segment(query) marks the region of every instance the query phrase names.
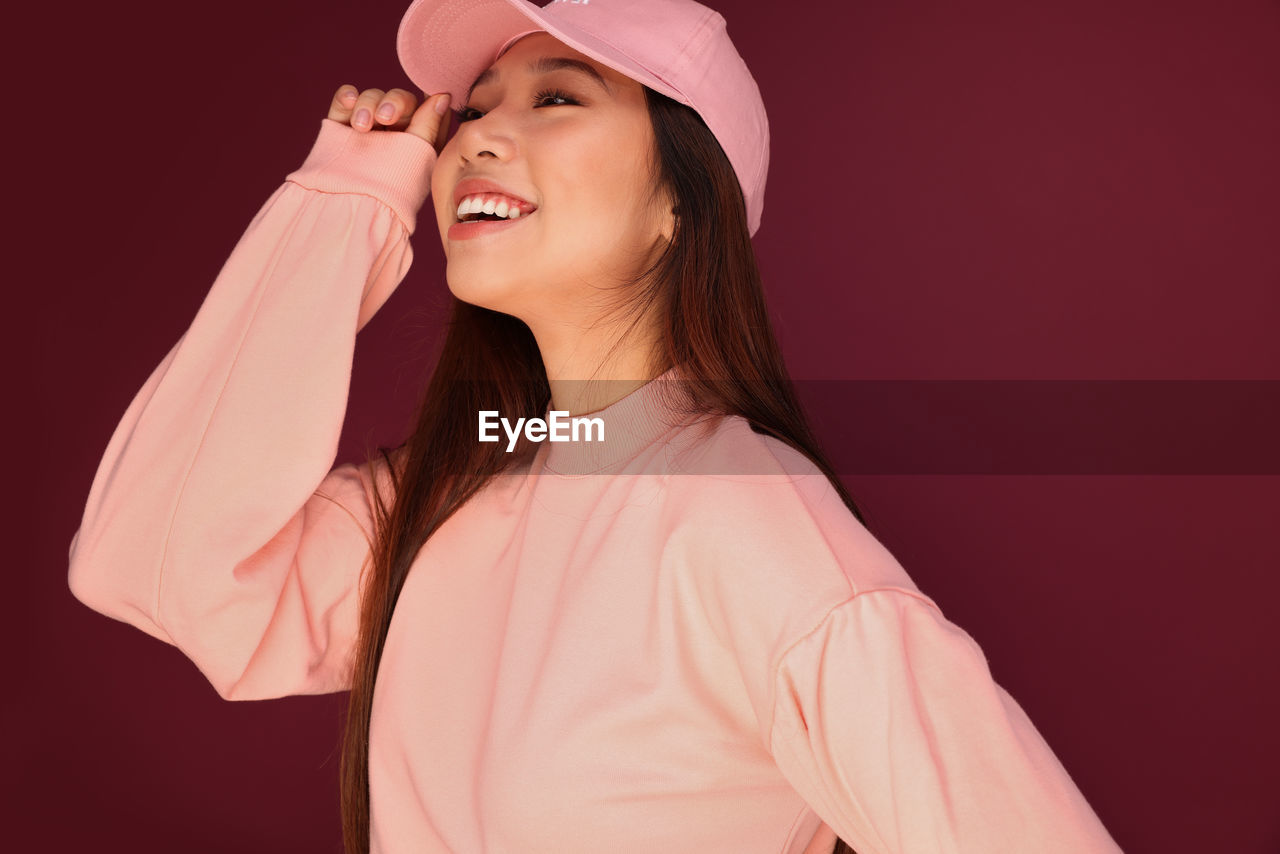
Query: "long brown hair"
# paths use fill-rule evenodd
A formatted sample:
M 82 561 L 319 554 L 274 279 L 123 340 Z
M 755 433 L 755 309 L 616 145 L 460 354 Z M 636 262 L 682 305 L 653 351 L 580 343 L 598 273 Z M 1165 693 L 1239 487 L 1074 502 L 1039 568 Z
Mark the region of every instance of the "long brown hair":
M 675 226 L 670 242 L 625 293 L 625 307 L 634 312 L 631 329 L 641 321 L 641 309 L 655 312 L 659 334 L 651 356 L 650 377 L 678 364 L 699 412 L 743 416 L 756 432 L 774 436 L 805 454 L 823 471 L 859 522 L 866 521 L 819 447 L 793 391 L 770 323 L 748 230 L 744 199 L 732 167 L 711 131 L 695 111 L 646 87 L 645 94 L 654 133 L 653 192 L 666 191 L 675 203 Z M 527 325 L 514 317 L 455 299 L 441 353 L 420 403 L 413 433 L 396 449 L 381 448 L 369 462 L 373 482 L 376 457 L 382 460 L 393 484 L 390 508 L 375 491 L 376 533 L 372 569 L 362 594 L 361 619 L 341 760 L 341 810 L 347 854 L 368 854 L 370 843 L 368 740 L 374 683 L 396 600 L 420 548 L 436 529 L 496 475 L 529 459 L 532 444 L 507 454 L 501 444 L 474 441 L 475 412 L 489 409 L 528 418 L 544 416 L 551 395 L 537 344 Z M 835 852 L 852 850 L 839 843 Z

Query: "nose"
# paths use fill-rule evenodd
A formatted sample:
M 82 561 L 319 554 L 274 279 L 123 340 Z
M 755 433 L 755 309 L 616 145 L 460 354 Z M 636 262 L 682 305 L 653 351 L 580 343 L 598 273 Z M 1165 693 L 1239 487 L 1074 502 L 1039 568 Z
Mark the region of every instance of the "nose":
M 517 148 L 510 124 L 500 107 L 479 117 L 461 123 L 455 135 L 458 145 L 459 156 L 464 163 L 486 156 L 506 160 L 511 159 L 516 152 Z

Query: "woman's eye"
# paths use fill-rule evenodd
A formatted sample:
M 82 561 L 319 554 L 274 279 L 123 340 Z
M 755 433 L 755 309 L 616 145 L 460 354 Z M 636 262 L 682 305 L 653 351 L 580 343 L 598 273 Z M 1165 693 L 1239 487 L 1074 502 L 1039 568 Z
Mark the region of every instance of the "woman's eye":
M 547 106 L 560 106 L 564 104 L 544 104 L 543 102 L 550 100 L 556 100 L 565 102 L 567 104 L 578 104 L 579 102 L 565 92 L 558 90 L 542 90 L 535 97 L 535 103 Z
M 534 107 L 547 106 L 580 105 L 579 101 L 561 90 L 544 90 L 537 93 L 534 98 Z M 479 118 L 484 113 L 469 106 L 463 106 L 455 110 L 459 122 L 465 122 Z M 555 101 L 561 103 L 546 103 L 549 101 Z

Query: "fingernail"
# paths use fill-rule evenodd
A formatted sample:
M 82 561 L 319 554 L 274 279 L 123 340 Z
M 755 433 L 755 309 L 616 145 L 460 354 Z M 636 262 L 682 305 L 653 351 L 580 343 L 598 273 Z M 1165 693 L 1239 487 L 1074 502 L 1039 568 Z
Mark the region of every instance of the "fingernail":
M 449 94 L 446 93 L 438 99 L 434 106 L 435 111 L 438 115 L 442 115 L 446 112 L 450 98 Z
M 353 121 L 354 124 L 361 127 L 368 126 L 371 120 L 369 111 L 365 108 L 360 108 L 355 114 Z
M 385 103 L 379 107 L 377 111 L 377 116 L 381 119 L 385 120 L 390 119 L 394 111 L 393 105 L 389 103 Z

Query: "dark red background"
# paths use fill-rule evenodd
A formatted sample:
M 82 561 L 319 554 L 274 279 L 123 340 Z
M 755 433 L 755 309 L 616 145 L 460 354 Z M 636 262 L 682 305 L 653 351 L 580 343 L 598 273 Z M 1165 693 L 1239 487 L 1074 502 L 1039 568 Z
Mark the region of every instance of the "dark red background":
M 757 250 L 791 374 L 801 379 L 1280 379 L 1280 6 L 1275 2 L 794 2 L 713 0 L 762 88 L 773 130 L 771 173 Z M 101 453 L 132 395 L 187 325 L 252 214 L 307 153 L 336 86 L 410 87 L 394 56 L 394 31 L 407 2 L 231 2 L 72 3 L 24 9 L 8 35 L 6 143 L 17 239 L 6 254 L 17 387 L 33 401 L 10 416 L 19 528 L 9 654 L 11 832 L 40 850 L 338 852 L 337 746 L 346 695 L 228 704 L 178 651 L 79 605 L 66 588 L 66 552 Z M 883 540 L 922 588 L 983 645 L 995 676 L 1022 704 L 1127 852 L 1280 851 L 1280 688 L 1277 684 L 1277 478 L 1270 476 L 849 476 L 846 480 Z M 413 404 L 446 294 L 439 240 L 430 223 L 413 238 L 416 260 L 407 280 L 360 337 L 343 459 L 369 439 L 397 441 Z

